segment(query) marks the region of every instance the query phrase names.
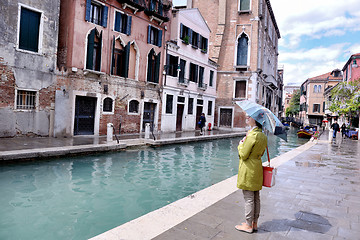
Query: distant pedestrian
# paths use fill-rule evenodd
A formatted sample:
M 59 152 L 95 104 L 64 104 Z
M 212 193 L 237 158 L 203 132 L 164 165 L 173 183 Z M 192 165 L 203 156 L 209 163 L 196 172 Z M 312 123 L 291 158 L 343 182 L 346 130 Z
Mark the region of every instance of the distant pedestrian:
M 198 125 L 200 129 L 200 135 L 203 135 L 204 133 L 204 129 L 203 129 L 205 126 L 206 120 L 205 115 L 206 114 L 202 113 L 199 120 Z
M 344 122 L 341 127 L 341 131 L 343 139 L 345 136 L 346 130 L 346 126 Z
M 340 127 L 338 123 L 337 122 L 336 120 L 331 126 L 331 127 L 333 130 L 333 138 L 336 138 L 336 134 L 339 130 L 340 132 Z
M 236 225 L 235 228 L 240 231 L 251 233 L 257 230 L 257 224 L 260 213 L 260 190 L 262 189 L 263 177 L 263 172 L 261 156 L 263 155 L 267 146 L 267 137 L 262 131 L 262 125 L 250 117 L 247 117 L 247 123 L 251 128 L 240 142 L 238 146 L 239 159 L 240 157 L 237 183 L 237 187 L 243 190 L 244 200 L 245 198 L 245 215 L 246 221 L 240 225 Z

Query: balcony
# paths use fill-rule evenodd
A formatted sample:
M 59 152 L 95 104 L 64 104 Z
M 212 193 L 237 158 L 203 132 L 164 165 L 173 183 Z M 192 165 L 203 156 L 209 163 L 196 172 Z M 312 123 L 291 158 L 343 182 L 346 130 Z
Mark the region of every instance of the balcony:
M 189 79 L 184 78 L 180 78 L 180 76 L 178 80 L 178 85 L 184 86 L 188 86 L 189 84 Z
M 204 92 L 207 88 L 207 84 L 203 83 L 204 82 L 200 82 L 198 83 L 198 87 L 200 90 L 204 90 Z
M 134 12 L 134 13 L 142 11 L 146 8 L 145 0 L 117 0 L 118 2 L 123 4 L 123 7 L 124 9 L 128 7 L 129 8 L 135 11 Z
M 168 22 L 169 20 L 168 16 L 167 18 L 167 13 L 168 11 L 171 7 L 171 2 L 162 0 L 150 0 L 148 5 L 146 9 L 144 10 L 145 14 L 146 14 L 150 17 L 150 21 L 155 20 L 159 22 L 159 24 L 162 24 L 162 22 Z

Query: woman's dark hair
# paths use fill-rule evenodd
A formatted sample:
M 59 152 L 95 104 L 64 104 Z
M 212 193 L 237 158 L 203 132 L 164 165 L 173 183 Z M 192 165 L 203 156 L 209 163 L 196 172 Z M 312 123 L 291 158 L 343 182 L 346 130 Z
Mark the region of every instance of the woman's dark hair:
M 261 129 L 262 129 L 262 126 L 259 122 L 255 121 L 257 127 Z

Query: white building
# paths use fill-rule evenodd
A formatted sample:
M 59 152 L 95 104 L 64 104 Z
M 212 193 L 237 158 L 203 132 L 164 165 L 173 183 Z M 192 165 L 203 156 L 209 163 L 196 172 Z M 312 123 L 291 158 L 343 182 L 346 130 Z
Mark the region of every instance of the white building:
M 208 41 L 210 34 L 210 30 L 204 19 L 197 8 L 192 9 L 185 9 L 175 10 L 173 14 L 174 17 L 171 22 L 171 41 L 167 42 L 166 66 L 165 67 L 166 74 L 164 74 L 162 100 L 161 128 L 163 132 L 186 131 L 196 130 L 201 113 L 204 113 L 208 124 L 214 125 L 214 116 L 216 93 L 216 84 L 217 74 L 215 61 L 209 60 L 208 49 Z

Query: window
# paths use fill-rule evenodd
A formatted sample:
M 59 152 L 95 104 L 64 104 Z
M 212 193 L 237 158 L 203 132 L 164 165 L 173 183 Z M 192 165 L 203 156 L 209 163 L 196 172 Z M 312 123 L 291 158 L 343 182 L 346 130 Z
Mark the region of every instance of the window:
M 160 30 L 150 25 L 148 27 L 148 39 L 147 43 L 161 47 L 162 43 L 162 30 Z
M 208 101 L 208 111 L 207 115 L 211 116 L 212 114 L 212 101 Z
M 199 99 L 197 99 L 197 105 L 203 105 L 203 100 Z
M 103 112 L 112 112 L 113 102 L 114 101 L 110 98 L 108 97 L 104 99 L 103 104 Z
M 159 83 L 159 75 L 160 61 L 160 57 L 161 53 L 160 52 L 157 56 L 154 51 L 155 50 L 151 49 L 148 55 L 148 63 L 147 80 L 148 82 Z
M 208 39 L 202 36 L 200 36 L 200 46 L 199 46 L 202 52 L 205 53 L 207 52 L 208 46 Z
M 190 63 L 190 68 L 189 81 L 196 82 L 197 82 L 198 78 L 198 65 L 196 65 L 192 63 Z
M 188 109 L 188 114 L 191 115 L 193 114 L 193 108 L 194 102 L 194 98 L 189 98 Z
M 132 17 L 127 15 L 120 12 L 116 12 L 115 15 L 115 21 L 114 30 L 118 32 L 125 33 L 123 34 L 131 35 L 131 27 Z
M 86 11 L 85 20 L 92 23 L 105 27 L 107 27 L 107 23 L 108 7 L 94 1 L 88 0 L 86 0 Z
M 318 93 L 322 92 L 321 91 L 321 85 L 318 85 Z
M 197 32 L 193 31 L 192 30 L 192 35 L 191 44 L 193 47 L 198 48 L 199 44 L 199 34 Z
M 111 74 L 127 78 L 128 77 L 129 67 L 130 43 L 130 42 L 124 47 L 122 47 L 120 41 L 116 41 L 114 37 L 113 38 L 113 52 Z
M 237 59 L 236 65 L 239 66 L 246 66 L 247 64 L 248 45 L 248 38 L 244 32 L 239 38 L 238 40 Z
M 31 110 L 36 108 L 36 93 L 35 91 L 31 91 L 19 90 L 17 92 L 16 109 L 22 109 Z
M 129 113 L 138 113 L 139 111 L 139 102 L 136 100 L 131 100 L 129 103 Z
M 313 104 L 313 112 L 316 113 L 316 112 L 320 113 L 320 104 Z
M 167 74 L 174 77 L 177 77 L 178 70 L 177 72 L 178 64 L 178 57 L 177 57 L 167 54 Z
M 99 33 L 96 28 L 92 30 L 88 36 L 87 55 L 86 69 L 98 71 L 100 71 L 101 59 L 101 55 L 102 37 L 102 33 Z
M 250 9 L 250 0 L 239 0 L 239 11 L 249 11 Z
M 180 39 L 181 39 L 187 44 L 189 44 L 190 40 L 190 29 L 184 25 L 182 24 L 180 24 Z
M 213 81 L 214 71 L 210 70 L 210 74 L 209 85 L 211 88 L 213 85 Z
M 323 105 L 323 112 L 325 112 L 325 109 L 326 105 L 324 100 Z
M 204 69 L 205 68 L 200 66 L 199 69 L 199 76 L 198 87 L 202 87 L 201 88 L 205 87 L 205 85 L 203 81 Z
M 23 7 L 21 7 L 20 14 L 19 38 L 19 49 L 27 50 L 30 51 L 37 52 L 39 51 L 40 33 L 40 25 L 41 13 L 33 11 Z
M 166 113 L 168 114 L 172 114 L 173 110 L 173 95 L 168 95 L 170 94 L 166 95 Z
M 186 61 L 182 59 L 180 59 L 180 66 L 179 81 L 181 83 L 185 83 L 185 71 Z
M 235 88 L 235 98 L 246 98 L 246 81 L 236 81 Z
M 318 92 L 317 91 L 317 85 L 314 85 L 314 93 Z
M 178 102 L 181 103 L 185 103 L 185 97 L 179 96 L 178 97 Z

